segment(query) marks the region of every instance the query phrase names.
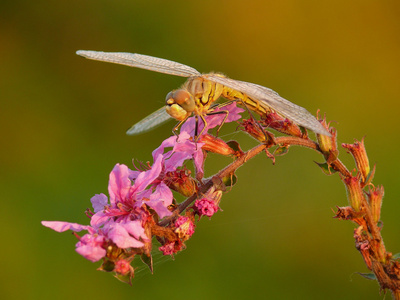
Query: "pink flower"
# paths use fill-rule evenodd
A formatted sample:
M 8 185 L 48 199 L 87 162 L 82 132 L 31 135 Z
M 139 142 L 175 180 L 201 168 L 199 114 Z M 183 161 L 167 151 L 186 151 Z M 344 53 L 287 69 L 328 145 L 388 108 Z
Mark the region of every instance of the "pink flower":
M 85 225 L 81 225 L 76 223 L 72 223 L 59 221 L 42 221 L 41 224 L 58 232 L 63 232 L 69 230 L 71 230 L 75 232 L 79 232 L 83 230 L 92 231 L 94 234 L 93 228 L 92 230 L 91 226 Z
M 183 124 L 178 137 L 172 136 L 164 141 L 162 143 L 158 148 L 154 150 L 152 154 L 154 161 L 159 155 L 163 155 L 165 162 L 165 172 L 172 172 L 183 165 L 186 160 L 193 160 L 198 173 L 204 174 L 203 166 L 204 160 L 204 155 L 202 149 L 201 149 L 204 143 L 193 141 L 196 124 L 195 117 L 191 117 Z M 212 112 L 227 111 L 229 112 L 225 123 L 235 121 L 241 118 L 240 113 L 244 111 L 243 109 L 236 107 L 236 103 L 234 102 L 230 104 L 222 107 L 217 108 Z M 207 128 L 201 134 L 206 134 L 208 130 L 220 125 L 225 120 L 226 114 L 224 113 L 218 114 L 206 115 L 205 118 L 207 122 Z M 203 122 L 199 121 L 198 133 L 200 133 L 204 126 Z M 165 152 L 167 148 L 173 148 L 166 152 Z
M 57 221 L 42 221 L 41 224 L 58 232 L 63 232 L 69 230 L 76 232 L 87 230 L 89 233 L 80 238 L 79 242 L 76 245 L 76 251 L 87 259 L 93 262 L 98 261 L 106 255 L 106 251 L 104 247 L 105 238 L 103 235 L 96 233 L 96 229 L 90 226 L 81 225 L 76 223 L 63 222 Z
M 198 214 L 201 216 L 206 216 L 210 217 L 219 210 L 219 206 L 215 205 L 214 201 L 204 198 L 203 199 L 197 200 L 195 201 L 195 205 L 194 205 L 197 209 Z
M 99 260 L 104 257 L 105 257 L 106 253 L 106 251 L 103 247 L 105 240 L 104 236 L 99 235 L 85 234 L 76 245 L 76 251 L 81 255 L 87 259 L 93 262 L 95 262 Z
M 157 179 L 162 173 L 164 160 L 162 155 L 158 155 L 151 169 L 139 173 L 132 183 L 131 176 L 132 172 L 127 166 L 118 164 L 114 168 L 110 175 L 109 187 L 110 201 L 110 206 L 105 215 L 114 217 L 129 216 L 133 219 L 141 218 L 140 214 L 142 205 L 145 204 L 152 208 L 158 214 L 160 218 L 171 215 L 171 213 L 167 208 L 172 202 L 173 195 L 171 191 L 167 188 L 165 184 Z
M 88 210 L 87 214 L 90 218 L 90 225 L 82 225 L 74 223 L 55 221 L 42 221 L 43 225 L 59 232 L 70 230 L 77 232 L 84 230 L 89 233 L 79 237 L 79 241 L 76 245 L 76 251 L 90 261 L 94 262 L 104 258 L 108 255 L 106 249 L 133 249 L 148 247 L 152 237 L 145 234 L 145 227 L 152 216 L 147 207 L 149 207 L 157 214 L 160 219 L 172 215 L 168 207 L 172 204 L 173 196 L 172 192 L 163 180 L 167 172 L 175 172 L 178 168 L 182 167 L 187 160 L 193 160 L 197 173 L 203 174 L 204 155 L 202 149 L 203 143 L 192 141 L 195 128 L 195 118 L 190 118 L 182 127 L 178 139 L 175 135 L 167 139 L 152 153 L 154 162 L 148 169 L 132 171 L 126 165 L 116 164 L 109 176 L 109 182 L 108 186 L 109 200 L 105 194 L 97 194 L 91 198 L 93 212 Z M 194 224 L 188 217 L 180 216 L 175 223 L 175 232 L 179 235 L 179 240 L 166 242 L 160 249 L 165 254 L 172 254 L 182 249 L 184 240 L 188 239 L 194 232 Z M 205 116 L 207 123 L 207 128 L 203 132 L 220 125 L 225 118 L 225 122 L 230 122 L 240 118 L 239 113 L 243 111 L 233 103 L 221 108 L 217 108 L 213 111 L 229 111 L 228 115 L 224 113 Z M 209 212 L 218 210 L 210 204 L 203 203 L 199 211 L 206 215 L 213 215 Z M 124 274 L 128 268 L 122 261 L 117 267 L 119 273 Z M 200 121 L 198 131 L 202 131 L 204 125 Z M 111 259 L 112 255 L 106 259 Z
M 91 216 L 90 225 L 82 225 L 75 223 L 42 221 L 43 225 L 59 232 L 70 230 L 78 232 L 86 229 L 89 233 L 83 236 L 76 245 L 76 251 L 86 258 L 92 261 L 97 261 L 106 255 L 105 249 L 109 240 L 121 249 L 132 248 L 140 248 L 144 246 L 143 241 L 149 240 L 145 233 L 144 226 L 149 213 L 143 208 L 143 204 L 150 206 L 161 218 L 172 214 L 166 207 L 172 203 L 172 193 L 163 182 L 156 181 L 162 170 L 163 157 L 160 155 L 155 162 L 151 169 L 140 173 L 133 183 L 129 178 L 130 171 L 127 166 L 118 164 L 114 168 L 110 175 L 109 184 L 110 203 L 108 203 L 107 197 L 103 194 L 98 194 L 91 198 L 92 205 L 95 213 Z
M 130 262 L 126 260 L 119 260 L 115 262 L 115 266 L 114 271 L 119 274 L 123 275 L 127 275 L 130 271 L 131 273 L 133 278 L 133 271 L 134 271 L 130 264 Z
M 192 141 L 190 135 L 185 131 L 181 131 L 178 137 L 172 136 L 164 141 L 162 143 L 158 148 L 154 150 L 152 154 L 154 158 L 162 155 L 165 161 L 165 172 L 172 172 L 183 165 L 185 161 L 193 159 L 196 169 L 199 172 L 204 173 L 203 168 L 204 157 L 202 149 L 203 143 L 196 143 Z M 172 147 L 172 150 L 168 151 L 164 153 L 165 149 Z
M 194 225 L 193 223 L 188 217 L 184 216 L 179 216 L 177 220 L 176 220 L 174 224 L 176 228 L 175 231 L 178 235 L 180 239 L 185 240 L 189 239 L 193 234 L 194 232 Z
M 160 247 L 159 248 L 160 251 L 163 252 L 163 255 L 172 255 L 178 251 L 175 251 L 175 242 L 169 242 Z
M 213 114 L 209 114 L 204 116 L 205 120 L 206 120 L 207 124 L 206 130 L 201 133 L 204 134 L 208 132 L 208 130 L 221 125 L 224 120 L 226 116 L 226 113 L 215 114 L 215 112 L 228 112 L 228 115 L 224 123 L 232 122 L 240 119 L 241 117 L 240 113 L 244 112 L 244 109 L 240 108 L 236 106 L 236 102 L 231 102 L 233 103 L 227 105 L 218 107 L 213 110 Z M 181 132 L 184 131 L 188 132 L 190 136 L 194 137 L 195 131 L 195 117 L 191 117 L 183 124 L 181 128 Z M 204 123 L 201 121 L 199 121 L 198 128 L 198 135 L 204 127 Z

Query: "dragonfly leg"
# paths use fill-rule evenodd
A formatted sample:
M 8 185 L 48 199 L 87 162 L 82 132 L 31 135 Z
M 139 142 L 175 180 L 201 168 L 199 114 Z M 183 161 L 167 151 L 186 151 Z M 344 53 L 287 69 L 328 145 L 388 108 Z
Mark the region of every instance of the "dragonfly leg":
M 176 132 L 179 128 L 187 119 L 186 117 L 184 120 L 179 121 L 179 123 L 173 127 L 175 128 L 172 129 L 172 133 L 177 137 L 177 140 L 179 136 L 177 132 Z
M 198 136 L 198 131 L 199 127 L 198 124 L 199 120 L 198 119 L 198 115 L 195 115 L 195 127 L 194 138 L 195 142 L 197 142 Z
M 221 110 L 223 111 L 211 112 L 206 115 L 214 115 L 221 114 L 225 114 L 225 116 L 223 120 L 219 126 L 218 125 L 216 136 L 218 136 L 220 130 L 226 121 L 227 118 L 229 114 L 229 111 L 227 111 Z M 217 106 L 220 107 L 222 106 Z
M 202 114 L 201 116 L 200 114 L 200 118 L 202 119 L 204 125 L 202 129 L 198 135 L 198 115 L 196 115 L 196 121 L 195 134 L 194 138 L 195 136 L 195 142 L 197 142 L 198 138 L 202 135 L 205 130 L 207 126 L 207 122 Z

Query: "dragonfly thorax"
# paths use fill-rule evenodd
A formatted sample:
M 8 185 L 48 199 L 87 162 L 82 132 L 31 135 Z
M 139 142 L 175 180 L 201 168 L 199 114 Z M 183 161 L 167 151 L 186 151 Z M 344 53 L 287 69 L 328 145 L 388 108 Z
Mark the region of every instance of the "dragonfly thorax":
M 189 117 L 193 113 L 201 116 L 206 115 L 209 111 L 211 104 L 217 100 L 223 92 L 223 87 L 222 85 L 205 79 L 201 77 L 190 77 L 182 87 L 183 88 L 168 93 L 166 97 L 166 110 L 169 115 L 177 120 L 182 121 Z

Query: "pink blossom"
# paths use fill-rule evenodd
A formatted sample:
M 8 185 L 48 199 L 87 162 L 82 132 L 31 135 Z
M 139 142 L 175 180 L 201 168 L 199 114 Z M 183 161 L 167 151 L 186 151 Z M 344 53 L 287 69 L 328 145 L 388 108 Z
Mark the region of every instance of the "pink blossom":
M 132 184 L 130 177 L 131 173 L 127 166 L 117 164 L 114 168 L 110 175 L 109 188 L 111 206 L 107 214 L 109 216 L 114 216 L 131 215 L 135 219 L 139 217 L 136 213 L 138 208 L 139 210 L 144 203 L 155 210 L 158 215 L 162 218 L 171 214 L 171 213 L 167 208 L 172 202 L 172 192 L 160 181 L 156 181 L 163 169 L 163 164 L 164 160 L 162 155 L 158 155 L 155 159 L 155 161 L 150 170 L 140 172 Z M 121 203 L 126 210 L 121 210 Z
M 83 230 L 87 230 L 90 231 L 92 230 L 91 226 L 76 224 L 78 223 L 73 223 L 58 221 L 42 221 L 41 224 L 58 232 L 65 232 L 63 231 L 71 230 L 75 232 L 79 232 Z
M 228 115 L 224 123 L 232 122 L 240 119 L 241 117 L 240 113 L 244 112 L 244 109 L 240 108 L 236 106 L 236 102 L 231 102 L 233 103 L 227 105 L 218 107 L 213 110 L 213 114 L 209 114 L 204 116 L 205 120 L 206 120 L 207 124 L 206 130 L 201 133 L 204 134 L 208 132 L 208 130 L 221 125 L 224 120 L 226 116 L 226 113 L 215 114 L 215 112 L 228 112 Z M 181 128 L 181 132 L 184 131 L 188 132 L 190 136 L 194 136 L 195 130 L 195 121 L 196 123 L 195 117 L 191 117 L 183 124 Z M 198 128 L 198 133 L 200 133 L 204 127 L 204 123 L 201 121 L 199 121 Z
M 172 136 L 164 141 L 158 148 L 154 150 L 152 154 L 153 158 L 158 156 L 163 155 L 165 162 L 165 172 L 172 172 L 183 165 L 185 161 L 193 159 L 196 169 L 199 172 L 204 173 L 203 169 L 203 165 L 204 157 L 201 147 L 205 144 L 201 143 L 197 143 L 192 141 L 190 135 L 185 131 L 181 131 L 178 137 Z M 172 150 L 168 151 L 164 153 L 165 149 L 172 147 Z
M 115 243 L 118 247 L 123 249 L 128 248 L 139 248 L 145 244 L 138 239 L 143 236 L 147 241 L 147 237 L 144 234 L 144 229 L 140 225 L 141 221 L 121 222 L 116 222 L 111 219 L 103 228 L 103 230 L 107 235 L 107 237 Z
M 175 248 L 175 242 L 171 242 L 167 243 L 160 247 L 159 248 L 160 251 L 163 252 L 163 255 L 171 255 L 175 253 L 176 253 Z
M 150 216 L 149 207 L 158 214 L 159 218 L 163 218 L 172 215 L 168 208 L 172 203 L 173 195 L 170 189 L 163 181 L 163 177 L 166 172 L 172 172 L 183 166 L 187 160 L 193 160 L 195 166 L 198 173 L 203 173 L 204 156 L 201 147 L 205 144 L 193 141 L 193 136 L 195 128 L 195 118 L 189 118 L 182 127 L 178 137 L 174 136 L 167 139 L 152 153 L 154 163 L 144 171 L 139 170 L 133 171 L 123 164 L 116 164 L 109 176 L 108 190 L 109 194 L 109 201 L 105 194 L 97 194 L 91 198 L 93 212 L 88 213 L 90 220 L 90 225 L 82 225 L 75 223 L 52 221 L 43 221 L 42 224 L 58 232 L 63 232 L 69 230 L 76 232 L 86 230 L 88 233 L 79 238 L 79 241 L 76 245 L 76 251 L 89 260 L 95 262 L 108 255 L 106 250 L 110 246 L 122 249 L 135 248 L 141 248 L 152 239 L 145 234 L 145 226 Z M 180 239 L 176 241 L 168 242 L 159 249 L 165 254 L 174 254 L 182 248 L 182 242 L 190 237 L 194 232 L 194 224 L 188 217 L 180 216 L 175 223 L 175 231 Z M 207 123 L 207 128 L 203 132 L 220 125 L 227 116 L 226 122 L 231 122 L 240 118 L 241 109 L 234 103 L 221 108 L 217 108 L 213 111 L 229 111 L 228 116 L 224 113 L 205 116 Z M 209 203 L 198 204 L 198 210 L 204 215 L 211 216 L 218 208 L 213 206 Z M 121 274 L 126 269 L 121 261 Z M 198 130 L 201 131 L 204 126 L 200 121 Z
M 104 257 L 105 257 L 106 253 L 106 251 L 103 247 L 104 242 L 105 240 L 104 236 L 99 235 L 85 234 L 76 245 L 76 251 L 81 255 L 87 259 L 93 262 L 95 262 L 99 260 Z
M 150 206 L 161 218 L 172 214 L 166 207 L 172 203 L 172 193 L 166 185 L 160 181 L 155 181 L 162 171 L 163 156 L 159 155 L 151 169 L 140 173 L 136 178 L 133 183 L 129 178 L 130 171 L 127 166 L 118 164 L 114 168 L 110 174 L 109 184 L 110 204 L 105 194 L 98 194 L 91 198 L 92 205 L 95 213 L 91 216 L 90 225 L 82 225 L 75 223 L 42 221 L 43 225 L 59 232 L 70 230 L 77 232 L 87 230 L 89 234 L 84 235 L 76 245 L 76 251 L 86 258 L 92 261 L 96 261 L 105 256 L 106 252 L 103 247 L 110 241 L 122 249 L 131 248 L 139 248 L 144 246 L 143 242 L 149 240 L 144 231 L 144 226 L 148 213 L 143 208 L 143 204 Z
M 210 217 L 219 210 L 219 206 L 215 205 L 214 201 L 204 198 L 203 199 L 197 200 L 196 199 L 195 204 L 194 206 L 196 207 L 199 214 L 201 216 L 205 215 L 206 216 Z
M 179 167 L 181 167 L 186 160 L 193 160 L 198 173 L 204 174 L 203 166 L 204 160 L 204 155 L 202 149 L 203 143 L 193 141 L 196 124 L 195 117 L 191 117 L 183 124 L 178 137 L 172 136 L 164 141 L 162 143 L 158 148 L 154 150 L 152 154 L 154 159 L 160 155 L 163 155 L 165 162 L 165 172 L 173 172 Z M 228 111 L 229 113 L 225 122 L 226 123 L 241 119 L 240 113 L 244 111 L 243 109 L 236 107 L 236 103 L 234 102 L 230 104 L 222 107 L 217 108 L 212 112 L 224 111 Z M 226 117 L 225 113 L 218 114 L 206 115 L 205 118 L 207 122 L 207 128 L 201 134 L 206 134 L 208 130 L 220 125 Z M 200 133 L 205 125 L 200 120 L 198 131 Z M 165 152 L 167 148 L 172 148 L 170 151 Z
M 130 272 L 134 273 L 133 272 L 133 268 L 130 266 L 130 262 L 126 260 L 119 260 L 115 262 L 115 266 L 114 271 L 119 274 L 126 275 Z
M 184 216 L 179 216 L 175 222 L 174 224 L 176 228 L 175 231 L 181 239 L 185 240 L 189 238 L 193 235 L 194 231 L 194 225 L 193 223 L 188 217 Z
M 108 200 L 106 195 L 102 193 L 101 194 L 97 194 L 91 198 L 92 207 L 93 207 L 95 213 L 104 209 L 104 207 L 108 204 Z

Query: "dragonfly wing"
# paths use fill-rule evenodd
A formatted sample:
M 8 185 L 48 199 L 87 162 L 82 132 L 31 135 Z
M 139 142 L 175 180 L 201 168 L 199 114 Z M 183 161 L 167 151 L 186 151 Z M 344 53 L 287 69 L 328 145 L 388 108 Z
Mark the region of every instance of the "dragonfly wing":
M 166 112 L 165 107 L 161 107 L 161 108 L 157 110 L 140 121 L 127 130 L 126 134 L 131 135 L 137 135 L 152 130 L 162 124 L 172 119 L 172 117 Z
M 331 135 L 321 124 L 315 117 L 304 108 L 297 105 L 283 98 L 276 92 L 268 88 L 252 83 L 232 79 L 213 74 L 207 74 L 202 76 L 212 81 L 223 85 L 243 93 L 255 100 L 257 100 L 263 103 L 285 117 L 297 124 L 320 134 L 331 136 Z
M 197 70 L 189 66 L 165 59 L 144 55 L 134 53 L 116 52 L 88 51 L 89 50 L 80 50 L 75 53 L 89 59 L 119 64 L 145 69 L 162 73 L 184 77 L 198 76 L 201 75 Z

